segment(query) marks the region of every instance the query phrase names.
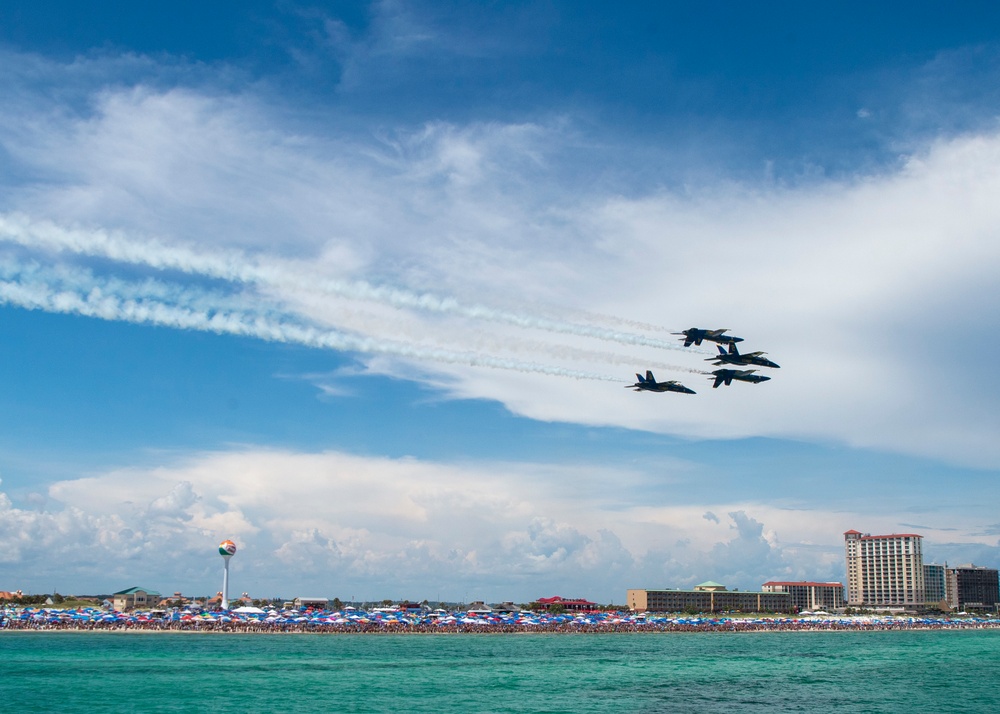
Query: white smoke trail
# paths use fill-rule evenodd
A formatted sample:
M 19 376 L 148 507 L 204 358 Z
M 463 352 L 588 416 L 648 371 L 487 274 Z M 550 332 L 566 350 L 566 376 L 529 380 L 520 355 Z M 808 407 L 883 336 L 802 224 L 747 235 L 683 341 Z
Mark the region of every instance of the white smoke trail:
M 59 275 L 46 276 L 42 270 L 34 269 L 20 272 L 5 265 L 0 271 L 0 304 L 103 319 L 244 336 L 317 348 L 390 355 L 414 359 L 589 380 L 622 382 L 618 377 L 474 353 L 439 349 L 428 349 L 381 339 L 352 335 L 311 326 L 276 320 L 264 315 L 228 306 L 224 309 L 210 309 L 198 304 L 206 302 L 204 294 L 194 301 L 196 307 L 170 304 L 163 298 L 171 289 L 146 283 L 129 285 L 120 280 L 103 284 L 91 275 L 79 271 L 74 275 L 65 270 Z M 184 299 L 187 294 L 183 290 L 172 293 L 172 297 Z
M 105 276 L 98 279 L 90 271 L 69 266 L 42 266 L 36 263 L 19 263 L 6 259 L 0 254 L 0 278 L 20 283 L 44 283 L 53 291 L 61 292 L 110 294 L 139 302 L 151 300 L 167 304 L 183 304 L 188 309 L 210 314 L 226 311 L 265 317 L 270 321 L 284 324 L 301 323 L 301 319 L 283 305 L 271 304 L 257 295 L 231 294 L 205 290 L 194 286 L 181 286 L 152 279 L 131 282 Z M 479 347 L 494 352 L 515 347 L 520 350 L 540 352 L 565 361 L 573 360 L 635 367 L 638 360 L 633 356 L 520 339 L 496 338 L 486 334 L 477 340 Z M 702 374 L 701 370 L 652 360 L 642 359 L 640 368 Z M 393 344 L 403 344 L 399 339 Z
M 510 324 L 518 327 L 572 335 L 630 345 L 708 354 L 702 351 L 684 347 L 678 343 L 591 324 L 584 324 L 496 309 L 483 305 L 464 305 L 453 298 L 409 291 L 393 287 L 373 285 L 365 281 L 334 280 L 317 274 L 307 266 L 283 264 L 272 257 L 265 266 L 238 251 L 196 252 L 184 246 L 166 246 L 154 240 L 139 241 L 128 238 L 121 233 L 96 230 L 65 229 L 47 221 L 35 221 L 21 214 L 0 215 L 0 239 L 29 248 L 43 248 L 57 252 L 63 251 L 160 269 L 169 269 L 238 283 L 318 292 L 354 300 L 376 302 L 396 308 L 460 315 L 472 319 Z
M 493 353 L 504 352 L 534 352 L 562 362 L 579 361 L 618 366 L 627 366 L 628 370 L 637 368 L 701 374 L 700 370 L 644 357 L 639 359 L 633 354 L 591 349 L 562 343 L 551 339 L 545 340 L 531 339 L 523 335 L 513 335 L 486 329 L 470 330 L 462 326 L 460 333 L 450 336 L 453 340 L 471 347 L 476 351 Z M 292 312 L 302 315 L 323 314 L 329 312 L 329 297 L 309 294 L 288 308 Z M 400 332 L 413 331 L 426 338 L 428 324 L 409 318 L 401 325 L 390 328 L 397 337 Z M 385 319 L 385 315 L 374 315 L 364 318 L 353 314 L 354 324 L 362 324 L 364 332 L 370 332 L 379 321 Z M 438 340 L 449 341 L 446 330 L 439 330 Z

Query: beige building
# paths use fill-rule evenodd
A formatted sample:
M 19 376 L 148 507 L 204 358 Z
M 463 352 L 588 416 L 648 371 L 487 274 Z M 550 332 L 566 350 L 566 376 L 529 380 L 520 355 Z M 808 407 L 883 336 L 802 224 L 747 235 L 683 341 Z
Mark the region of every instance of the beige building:
M 161 598 L 160 593 L 156 591 L 137 587 L 133 587 L 113 594 L 113 607 L 115 611 L 122 612 L 135 609 L 149 609 L 157 606 Z
M 831 610 L 844 607 L 844 585 L 839 582 L 781 581 L 771 581 L 762 585 L 762 591 L 775 593 L 782 592 L 790 595 L 793 608 L 797 611 L 808 610 Z
M 719 612 L 730 611 L 753 612 L 791 612 L 791 597 L 786 593 L 761 592 L 729 590 L 721 584 L 710 581 L 697 586 L 692 590 L 662 590 L 628 589 L 627 594 L 627 604 L 633 612 L 681 612 L 687 610 L 695 610 L 699 612 Z
M 849 529 L 844 535 L 848 586 L 847 591 L 847 605 L 854 607 L 922 607 L 925 602 L 924 572 L 922 554 L 922 536 L 915 534 L 872 535 Z
M 293 607 L 296 609 L 305 608 L 322 609 L 324 610 L 328 608 L 329 602 L 329 598 L 319 597 L 297 597 L 293 602 Z

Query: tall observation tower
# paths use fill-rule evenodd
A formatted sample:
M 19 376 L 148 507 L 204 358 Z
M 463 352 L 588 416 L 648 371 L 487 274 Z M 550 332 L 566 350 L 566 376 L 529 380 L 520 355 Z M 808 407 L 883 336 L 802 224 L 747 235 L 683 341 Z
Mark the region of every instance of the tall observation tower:
M 231 558 L 237 552 L 236 544 L 231 540 L 226 539 L 219 544 L 219 552 L 224 560 L 224 572 L 222 592 L 221 610 L 229 610 L 228 588 L 229 570 L 229 562 Z

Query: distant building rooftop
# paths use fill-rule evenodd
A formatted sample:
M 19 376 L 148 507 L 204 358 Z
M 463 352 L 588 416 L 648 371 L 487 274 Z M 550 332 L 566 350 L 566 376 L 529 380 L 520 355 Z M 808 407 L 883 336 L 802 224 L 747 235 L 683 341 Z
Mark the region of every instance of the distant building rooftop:
M 125 590 L 113 593 L 113 595 L 133 595 L 140 592 L 150 595 L 160 596 L 162 594 L 157 591 L 150 589 L 136 586 Z
M 582 598 L 574 599 L 568 599 L 558 596 L 546 598 L 539 598 L 535 601 L 546 608 L 544 609 L 549 609 L 556 605 L 560 605 L 567 610 L 586 610 L 595 608 L 597 603 Z

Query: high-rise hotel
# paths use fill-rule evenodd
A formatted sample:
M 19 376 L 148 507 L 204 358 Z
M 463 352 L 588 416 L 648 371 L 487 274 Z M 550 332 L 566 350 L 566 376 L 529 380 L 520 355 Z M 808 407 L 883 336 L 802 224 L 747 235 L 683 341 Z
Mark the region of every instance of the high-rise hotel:
M 922 536 L 914 534 L 870 535 L 853 530 L 844 533 L 847 571 L 847 605 L 854 607 L 923 607 L 925 600 L 924 573 L 922 555 Z

